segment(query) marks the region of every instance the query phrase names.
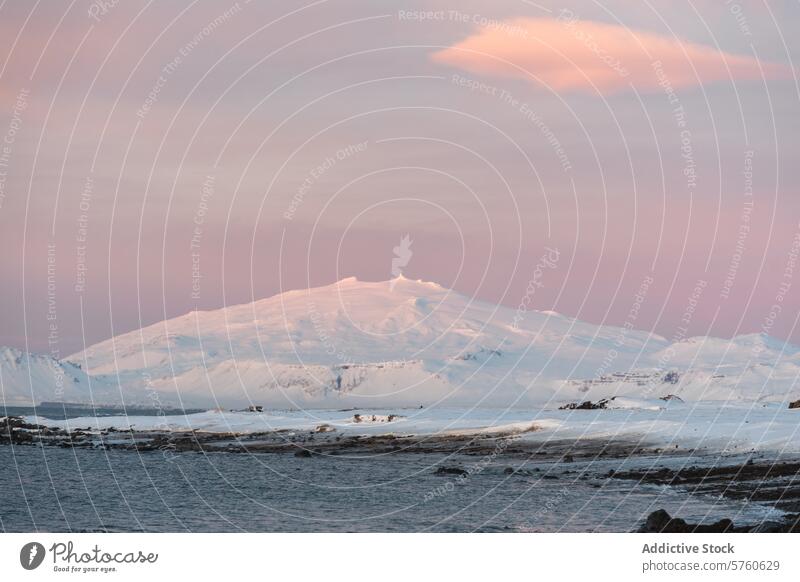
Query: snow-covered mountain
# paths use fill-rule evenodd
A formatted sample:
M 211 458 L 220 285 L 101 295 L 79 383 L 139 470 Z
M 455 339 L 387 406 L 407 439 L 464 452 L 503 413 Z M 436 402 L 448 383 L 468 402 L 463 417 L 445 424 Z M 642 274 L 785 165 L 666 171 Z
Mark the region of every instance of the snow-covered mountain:
M 114 388 L 103 379 L 90 379 L 78 364 L 67 361 L 59 361 L 49 356 L 29 353 L 11 347 L 0 347 L 0 402 L 8 405 L 27 404 L 44 401 L 65 402 L 92 402 L 107 403 L 120 400 L 119 390 Z
M 100 386 L 122 386 L 126 400 L 190 406 L 235 406 L 258 404 L 282 408 L 317 407 L 428 406 L 437 403 L 448 406 L 540 406 L 619 395 L 649 398 L 675 394 L 686 400 L 757 400 L 784 401 L 798 398 L 795 382 L 800 372 L 800 348 L 760 335 L 739 336 L 733 339 L 695 338 L 672 344 L 662 337 L 645 332 L 589 324 L 550 312 L 526 311 L 476 301 L 435 284 L 401 278 L 390 282 L 364 282 L 351 278 L 325 287 L 288 292 L 252 303 L 210 311 L 197 311 L 101 342 L 55 365 L 89 376 Z M 36 399 L 50 398 L 48 389 L 34 381 Z M 5 359 L 2 370 L 4 386 L 17 381 L 7 375 Z M 30 395 L 30 381 L 24 387 Z

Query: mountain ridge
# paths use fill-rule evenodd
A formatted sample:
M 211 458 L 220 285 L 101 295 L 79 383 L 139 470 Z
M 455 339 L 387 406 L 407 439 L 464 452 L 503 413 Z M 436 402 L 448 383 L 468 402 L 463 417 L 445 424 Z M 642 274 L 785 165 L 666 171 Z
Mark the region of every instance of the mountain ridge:
M 26 393 L 40 399 L 53 400 L 44 368 L 56 366 L 72 373 L 85 397 L 100 394 L 137 403 L 156 400 L 168 405 L 229 407 L 254 403 L 284 407 L 365 406 L 369 405 L 550 406 L 572 400 L 605 398 L 613 395 L 659 397 L 671 392 L 689 400 L 783 400 L 795 393 L 794 380 L 800 373 L 800 348 L 761 334 L 746 334 L 729 339 L 702 337 L 673 342 L 647 331 L 595 325 L 549 311 L 522 311 L 469 298 L 435 283 L 398 278 L 391 281 L 367 282 L 350 277 L 326 286 L 289 291 L 248 303 L 211 310 L 195 311 L 104 340 L 58 362 L 38 361 L 28 380 L 16 370 L 9 393 L 21 399 Z M 0 377 L 11 376 L 11 364 L 0 359 Z

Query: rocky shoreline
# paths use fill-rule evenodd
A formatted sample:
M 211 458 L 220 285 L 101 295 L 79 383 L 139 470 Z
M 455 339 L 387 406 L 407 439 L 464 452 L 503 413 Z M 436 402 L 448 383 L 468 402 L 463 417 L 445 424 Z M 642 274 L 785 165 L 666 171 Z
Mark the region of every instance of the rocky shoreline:
M 783 521 L 766 521 L 758 524 L 737 526 L 729 519 L 723 519 L 711 524 L 698 524 L 688 523 L 680 518 L 673 518 L 666 510 L 660 509 L 650 514 L 643 525 L 638 529 L 636 533 L 800 533 L 800 515 L 795 514 L 786 516 Z
M 339 433 L 329 425 L 322 424 L 310 430 L 288 429 L 241 433 L 227 432 L 144 430 L 110 428 L 99 430 L 90 427 L 67 430 L 60 428 L 28 423 L 23 417 L 0 417 L 0 444 L 55 446 L 66 448 L 90 448 L 106 450 L 159 451 L 166 453 L 201 452 L 253 453 L 287 453 L 302 457 L 351 454 L 356 455 L 396 453 L 439 453 L 481 456 L 495 454 L 501 448 L 504 457 L 534 459 L 543 461 L 568 459 L 624 458 L 632 455 L 675 454 L 680 452 L 646 445 L 639 439 L 610 438 L 606 439 L 547 439 L 542 441 L 519 438 L 527 433 L 518 431 L 482 433 L 401 434 L 385 433 L 373 435 Z
M 786 512 L 782 521 L 769 521 L 758 524 L 736 526 L 729 518 L 707 525 L 688 523 L 679 518 L 674 518 L 662 509 L 652 513 L 638 531 L 652 533 L 684 533 L 793 532 L 800 532 L 800 462 L 779 462 L 755 461 L 751 459 L 741 464 L 706 467 L 695 466 L 679 469 L 661 468 L 635 471 L 615 472 L 611 477 L 623 480 L 631 480 L 641 483 L 672 486 L 691 495 L 707 495 L 758 503 Z

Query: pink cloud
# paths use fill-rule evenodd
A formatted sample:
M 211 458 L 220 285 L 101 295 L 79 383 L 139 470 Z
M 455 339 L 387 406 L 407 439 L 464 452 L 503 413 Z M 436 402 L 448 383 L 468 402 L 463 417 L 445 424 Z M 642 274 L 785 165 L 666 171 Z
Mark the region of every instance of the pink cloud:
M 765 77 L 770 79 L 791 77 L 792 70 L 784 65 L 759 61 L 752 57 L 722 52 L 711 47 L 647 32 L 637 31 L 620 26 L 563 17 L 558 19 L 542 19 L 522 18 L 499 22 L 482 28 L 464 40 L 433 55 L 435 61 L 478 74 L 527 79 L 536 84 L 543 83 L 558 91 L 578 91 L 609 94 L 627 89 L 631 85 L 644 92 L 660 90 L 667 85 L 677 89 L 730 79 L 737 81 L 755 81 Z

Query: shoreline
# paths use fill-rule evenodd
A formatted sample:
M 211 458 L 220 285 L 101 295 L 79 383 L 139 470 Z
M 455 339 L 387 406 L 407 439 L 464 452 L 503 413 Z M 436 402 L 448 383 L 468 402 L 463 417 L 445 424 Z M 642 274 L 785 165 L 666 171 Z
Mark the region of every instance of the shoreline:
M 684 456 L 695 451 L 684 448 L 668 448 L 640 439 L 620 437 L 592 438 L 552 438 L 538 439 L 526 438 L 543 430 L 534 423 L 526 428 L 488 430 L 484 429 L 449 431 L 425 434 L 357 434 L 343 433 L 324 423 L 309 430 L 283 428 L 265 431 L 237 432 L 233 431 L 167 430 L 149 429 L 145 430 L 108 428 L 94 429 L 90 427 L 65 429 L 61 427 L 29 422 L 25 417 L 11 416 L 0 419 L 0 444 L 54 446 L 65 448 L 87 448 L 105 450 L 160 451 L 166 454 L 189 452 L 265 453 L 290 454 L 303 457 L 350 454 L 355 455 L 376 455 L 392 453 L 425 454 L 461 454 L 471 456 L 487 456 L 501 451 L 505 458 L 534 458 L 541 461 L 615 459 L 647 455 Z
M 431 454 L 450 455 L 455 459 L 437 468 L 436 475 L 460 476 L 468 472 L 457 459 L 501 463 L 500 456 L 510 464 L 530 462 L 547 464 L 573 479 L 598 481 L 597 488 L 610 481 L 631 483 L 631 487 L 646 485 L 666 486 L 688 496 L 718 497 L 751 503 L 781 511 L 783 518 L 754 524 L 736 523 L 726 519 L 710 524 L 691 524 L 662 510 L 652 512 L 644 524 L 631 524 L 631 530 L 650 533 L 737 532 L 800 532 L 800 456 L 763 453 L 757 461 L 753 456 L 712 454 L 705 451 L 659 447 L 657 443 L 623 438 L 583 438 L 531 439 L 539 430 L 457 433 L 411 435 L 379 434 L 343 434 L 325 427 L 302 431 L 286 429 L 246 433 L 224 432 L 115 429 L 70 429 L 30 423 L 23 417 L 0 417 L 0 445 L 54 447 L 103 451 L 124 451 L 142 453 L 159 453 L 167 457 L 184 453 L 278 454 L 310 459 L 317 457 L 375 457 L 392 454 L 426 455 Z M 603 465 L 592 467 L 597 461 L 634 460 L 641 466 L 603 471 Z M 528 469 L 507 466 L 505 474 L 536 475 Z M 561 479 L 549 469 L 540 475 L 545 479 Z

